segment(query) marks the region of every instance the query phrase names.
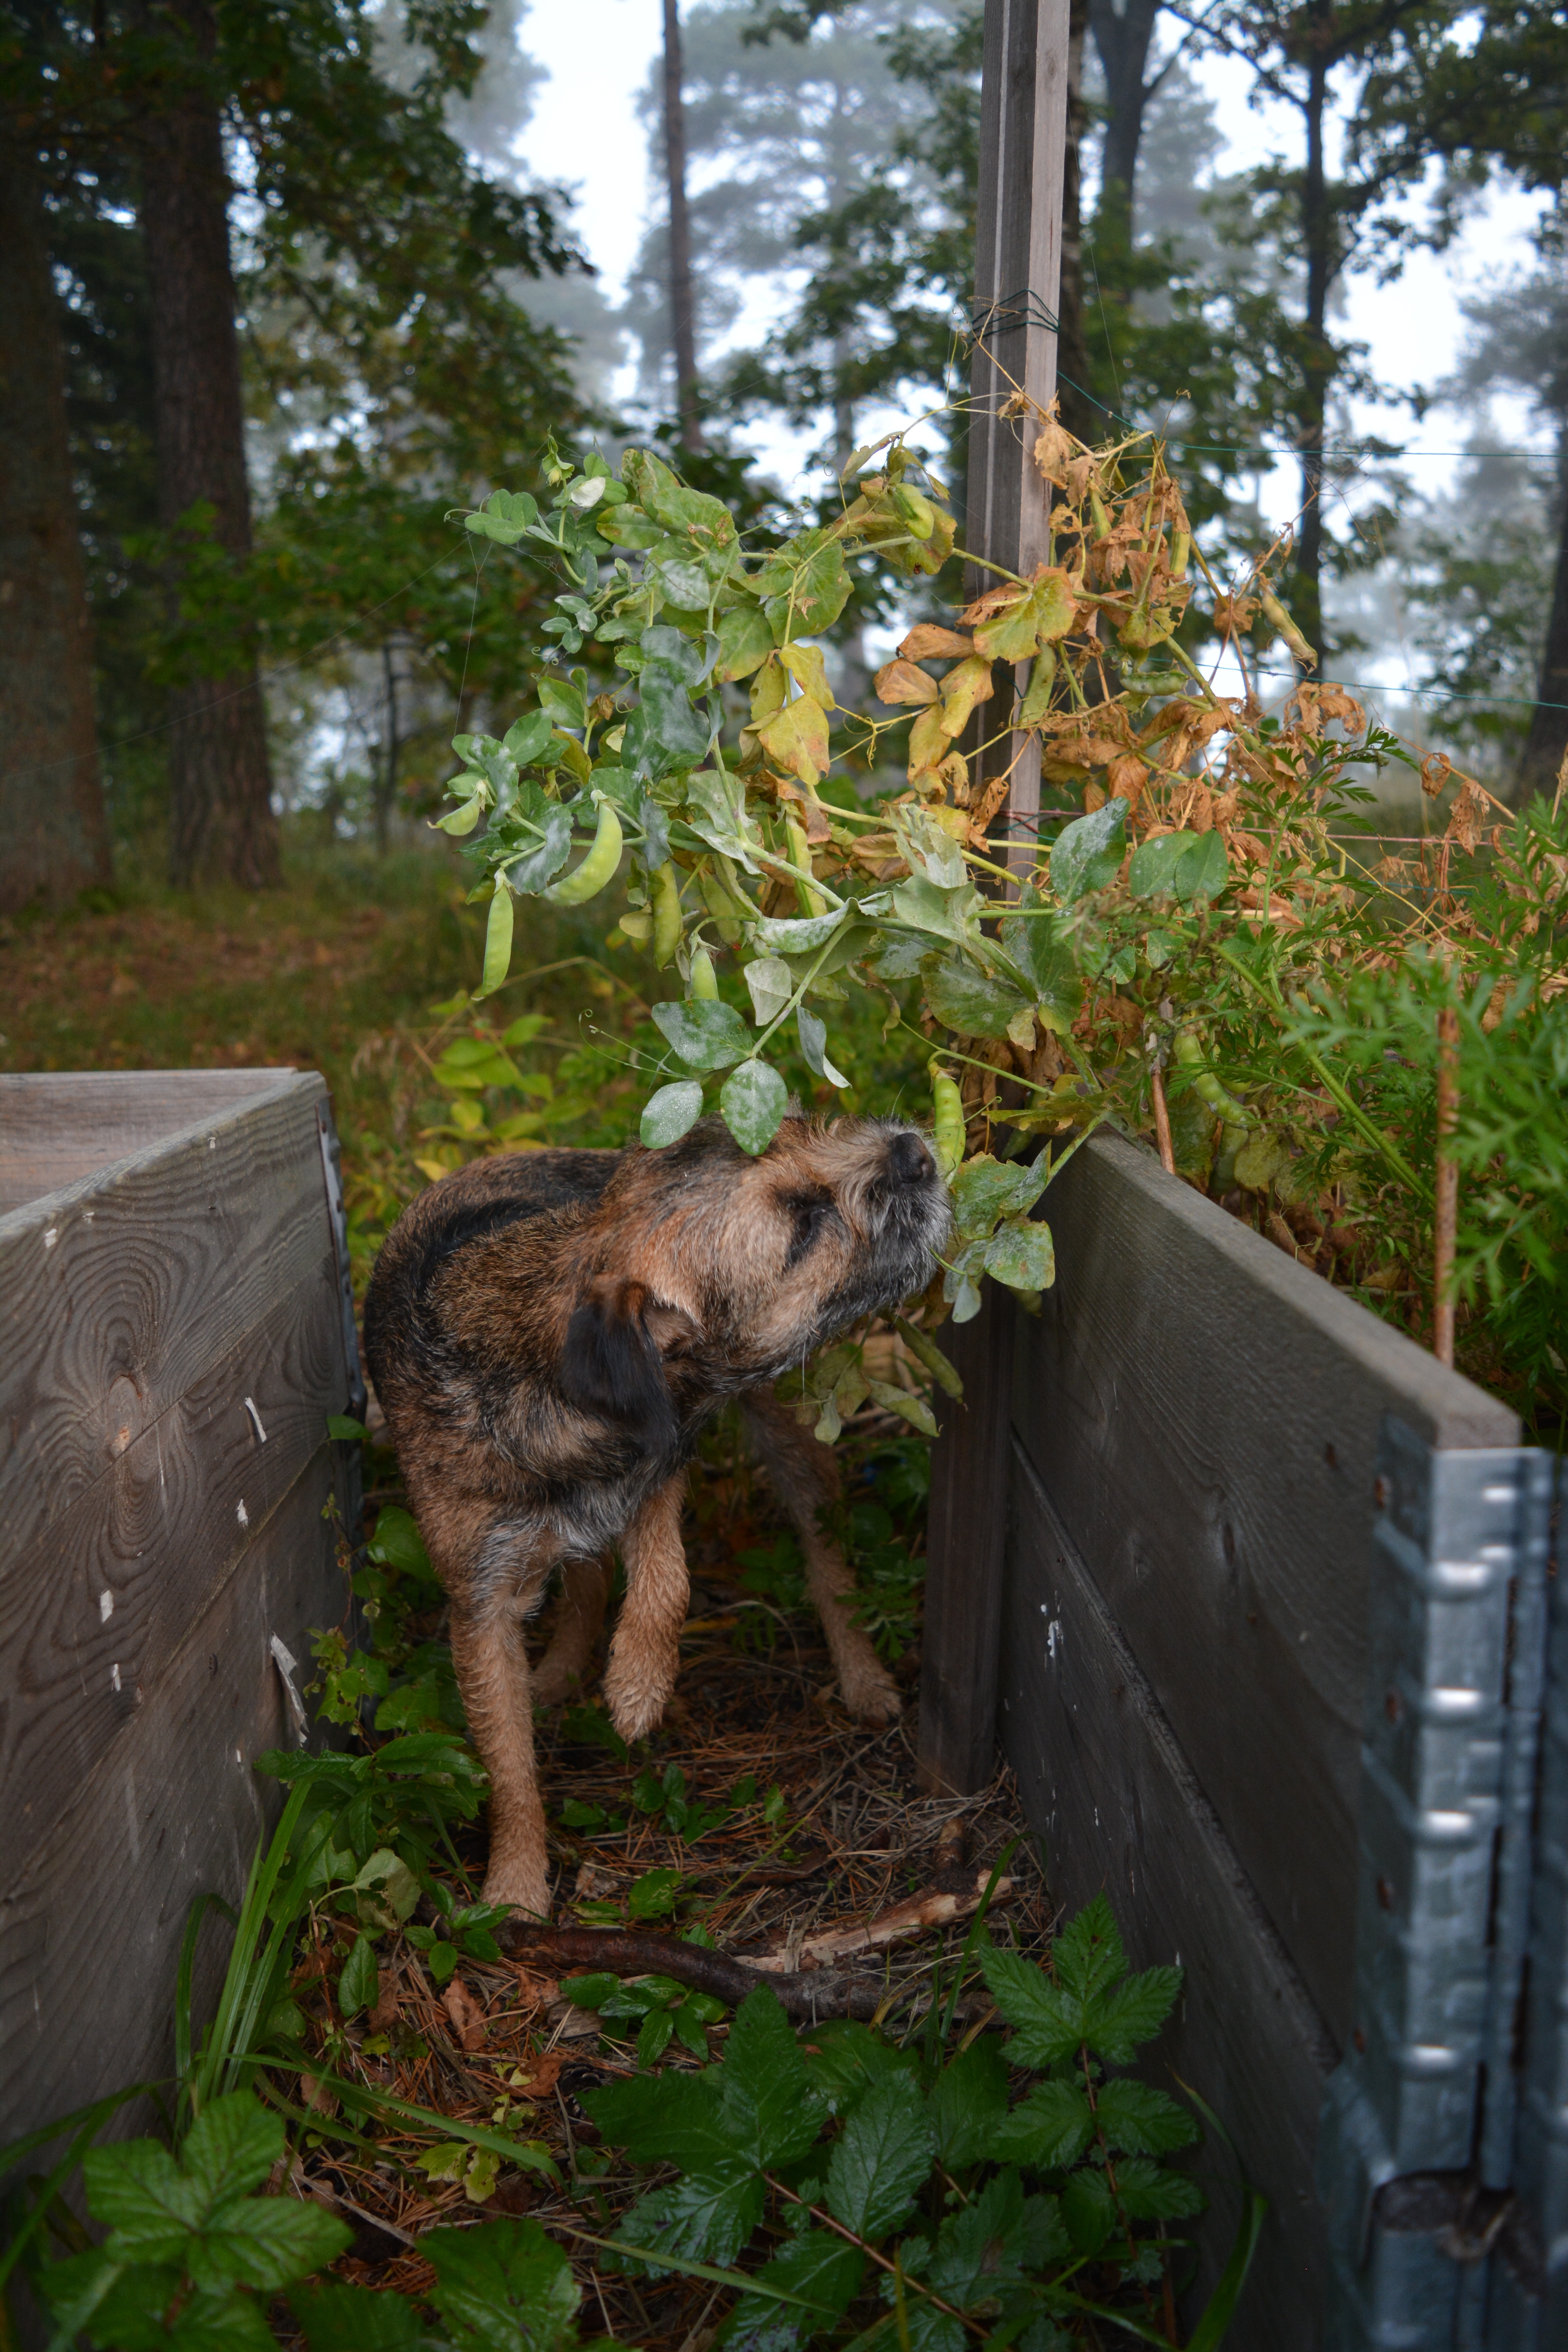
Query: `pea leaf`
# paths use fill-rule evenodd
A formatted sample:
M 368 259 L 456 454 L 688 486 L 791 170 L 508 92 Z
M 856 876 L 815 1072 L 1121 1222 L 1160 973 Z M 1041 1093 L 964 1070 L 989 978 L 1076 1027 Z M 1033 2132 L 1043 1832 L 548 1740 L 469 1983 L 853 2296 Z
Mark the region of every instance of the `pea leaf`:
M 653 1020 L 682 1061 L 695 1070 L 717 1070 L 745 1058 L 753 1039 L 738 1012 L 720 999 L 659 1003 L 651 1008 Z
M 702 1108 L 702 1087 L 699 1079 L 675 1081 L 658 1089 L 644 1108 L 639 1128 L 640 1139 L 645 1148 L 651 1150 L 662 1149 L 686 1134 L 700 1116 Z
M 1050 876 L 1053 887 L 1063 903 L 1070 903 L 1108 885 L 1114 877 L 1123 856 L 1128 803 L 1118 798 L 1107 801 L 1099 810 L 1068 824 L 1056 841 L 1050 855 Z
M 1175 868 L 1186 851 L 1201 838 L 1196 833 L 1180 830 L 1142 841 L 1133 852 L 1129 866 L 1128 887 L 1134 896 L 1152 897 L 1173 892 Z
M 960 1232 L 964 1238 L 989 1236 L 1000 1216 L 1025 1213 L 1039 1198 L 1045 1188 L 1045 1170 L 1038 1164 L 1000 1162 L 987 1153 L 971 1159 L 957 1170 L 952 1180 L 953 1206 Z
M 759 1028 L 765 1027 L 783 1011 L 794 991 L 795 983 L 789 966 L 777 955 L 759 957 L 745 967 L 744 975 L 752 1002 L 754 1017 Z
M 797 1009 L 796 1023 L 803 1056 L 815 1075 L 824 1077 L 829 1085 L 841 1088 L 847 1087 L 850 1082 L 826 1057 L 826 1024 L 803 1004 Z
M 1058 936 L 1052 917 L 1044 911 L 1005 917 L 999 932 L 1002 950 L 1032 983 L 1036 1008 L 1045 1024 L 1060 1034 L 1068 1034 L 1082 1006 L 1083 985 L 1068 942 Z M 1031 891 L 1024 901 L 1026 906 L 1038 907 L 1037 896 Z
M 730 1131 L 741 1147 L 754 1157 L 763 1151 L 775 1135 L 787 1108 L 788 1090 L 781 1075 L 767 1064 L 751 1058 L 733 1070 L 721 1089 L 719 1107 Z
M 1178 898 L 1187 904 L 1217 897 L 1226 887 L 1228 877 L 1228 860 L 1223 838 L 1215 830 L 1199 835 L 1175 866 L 1173 886 Z
M 848 599 L 851 583 L 838 541 L 819 530 L 804 532 L 772 557 L 750 583 L 762 600 L 777 644 L 817 635 L 837 619 Z
M 1055 1277 L 1054 1246 L 1049 1227 L 1044 1223 L 1005 1222 L 987 1246 L 984 1259 L 984 1269 L 996 1279 L 1016 1289 L 1036 1292 L 1051 1287 Z
M 834 2148 L 829 2165 L 826 2200 L 836 2219 L 862 2237 L 878 2238 L 904 2220 L 930 2173 L 934 2138 L 916 2083 L 900 2074 L 878 2085 L 855 2110 Z
M 1012 1022 L 1030 1009 L 1026 999 L 1009 982 L 993 978 L 962 958 L 952 956 L 930 963 L 921 975 L 924 998 L 931 1012 L 943 1025 L 960 1036 L 1005 1037 Z
M 742 680 L 756 670 L 773 649 L 773 633 L 763 612 L 756 604 L 747 602 L 733 606 L 720 617 L 718 624 L 721 654 L 715 675 L 721 680 Z

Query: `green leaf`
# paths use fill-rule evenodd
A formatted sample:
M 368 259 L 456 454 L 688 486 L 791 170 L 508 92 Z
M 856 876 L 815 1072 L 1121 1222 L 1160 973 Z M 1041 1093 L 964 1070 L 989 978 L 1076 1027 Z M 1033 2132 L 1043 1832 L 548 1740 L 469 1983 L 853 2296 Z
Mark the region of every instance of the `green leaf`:
M 1053 1286 L 1055 1276 L 1054 1245 L 1049 1226 L 1041 1222 L 1011 1221 L 1004 1223 L 986 1248 L 983 1261 L 985 1271 L 1008 1286 L 1023 1291 L 1038 1292 Z
M 347 2226 L 310 2200 L 250 2197 L 226 2204 L 186 2250 L 186 2269 L 197 2290 L 219 2294 L 237 2284 L 270 2294 L 321 2268 L 347 2249 L 352 2234 Z
M 999 931 L 1002 950 L 1028 979 L 1034 990 L 1036 1008 L 1043 1023 L 1059 1034 L 1068 1034 L 1082 1005 L 1083 984 L 1073 958 L 1070 944 L 1057 934 L 1054 921 L 1047 912 L 1005 917 Z M 1037 907 L 1037 896 L 1031 889 L 1024 904 Z
M 643 1874 L 629 1889 L 626 1899 L 627 1914 L 633 1919 L 645 1920 L 665 1916 L 674 1908 L 680 1885 L 680 1874 L 671 1867 L 658 1867 Z
M 1023 2100 L 1013 2108 L 997 2132 L 994 2153 L 999 2159 L 1026 2164 L 1036 2170 L 1051 2170 L 1074 2165 L 1088 2147 L 1094 2132 L 1094 2117 L 1082 2085 L 1073 2081 L 1054 2079 L 1037 2083 Z
M 916 2083 L 902 2075 L 890 2077 L 867 2096 L 849 2118 L 830 2158 L 826 2201 L 836 2219 L 862 2237 L 877 2239 L 905 2219 L 931 2170 L 934 2138 Z
M 702 1086 L 697 1079 L 671 1082 L 657 1091 L 644 1108 L 638 1131 L 643 1147 L 652 1150 L 664 1148 L 683 1137 L 700 1117 L 702 1109 Z
M 759 606 L 748 601 L 731 607 L 717 622 L 721 654 L 714 674 L 721 680 L 736 681 L 752 674 L 773 649 L 773 637 L 768 620 Z
M 342 1969 L 338 1990 L 339 2004 L 345 2020 L 352 2019 L 360 2010 L 373 2008 L 379 1995 L 379 1979 L 373 1937 L 363 1931 L 357 1938 Z
M 989 1236 L 999 1217 L 1024 1214 L 1037 1202 L 1045 1188 L 1045 1171 L 1041 1163 L 998 1162 L 991 1154 L 980 1154 L 961 1165 L 951 1181 L 954 1212 L 961 1236 L 966 1239 Z
M 825 2231 L 809 2228 L 763 2266 L 758 2275 L 763 2284 L 801 2295 L 811 2308 L 795 2311 L 759 2294 L 741 2296 L 724 2327 L 721 2339 L 734 2352 L 790 2352 L 841 2318 L 858 2293 L 865 2271 L 865 2259 L 858 2249 Z
M 847 1087 L 850 1082 L 826 1057 L 826 1025 L 803 1004 L 797 1009 L 796 1023 L 803 1057 L 815 1075 L 825 1078 L 828 1084 L 840 1088 Z
M 417 2352 L 425 2338 L 416 2312 L 403 2296 L 391 2289 L 376 2290 L 331 2276 L 291 2289 L 289 2305 L 300 2325 L 310 2352 Z
M 377 1517 L 374 1533 L 366 1549 L 370 1560 L 423 1578 L 434 1578 L 434 1570 L 426 1547 L 412 1515 L 399 1507 L 384 1505 Z
M 721 2265 L 729 2265 L 750 2239 L 762 2218 L 765 2189 L 762 2176 L 747 2161 L 730 2157 L 708 2165 L 702 2173 L 689 2173 L 638 2200 L 623 2217 L 616 2236 L 627 2244 Z M 647 2269 L 655 2277 L 662 2274 L 657 2264 L 644 2264 L 629 2255 L 623 2258 L 627 2268 Z M 641 2078 L 660 2090 L 680 2076 L 658 2075 Z
M 1176 866 L 1173 877 L 1174 893 L 1184 904 L 1216 898 L 1225 887 L 1228 879 L 1228 858 L 1222 835 L 1213 830 L 1199 835 Z
M 748 583 L 761 596 L 776 644 L 818 635 L 838 618 L 849 596 L 851 582 L 838 541 L 815 529 L 802 533 L 773 554 Z
M 1124 853 L 1128 803 L 1114 797 L 1090 814 L 1068 824 L 1052 847 L 1049 868 L 1052 886 L 1060 900 L 1068 904 L 1105 887 L 1115 877 Z
M 1092 1898 L 1055 1939 L 1052 1954 L 1061 1989 L 1079 2000 L 1088 2001 L 1108 1990 L 1125 1974 L 1127 1964 L 1123 1943 L 1108 1898 L 1102 1894 Z
M 554 727 L 547 708 L 527 713 L 514 723 L 502 740 L 502 748 L 521 769 L 537 762 L 553 740 Z
M 834 2019 L 812 2030 L 805 2054 L 808 2079 L 832 2116 L 847 2116 L 873 2087 L 895 2075 L 912 2078 L 919 2074 L 918 2054 L 889 2043 L 862 2022 Z
M 993 2303 L 1009 2286 L 1070 2250 L 1054 2198 L 1025 2197 L 1017 2173 L 1008 2168 L 993 2177 L 966 2207 L 942 2222 L 926 2279 L 935 2292 L 963 2308 Z
M 1128 887 L 1134 897 L 1152 897 L 1173 893 L 1175 869 L 1187 850 L 1200 840 L 1200 835 L 1180 830 L 1142 842 L 1132 853 L 1128 874 Z
M 335 1441 L 349 1442 L 363 1442 L 368 1440 L 370 1432 L 364 1423 L 349 1416 L 340 1415 L 329 1415 L 326 1420 L 329 1437 Z
M 853 910 L 844 907 L 818 916 L 793 919 L 761 919 L 753 925 L 757 943 L 772 954 L 804 956 L 816 953 L 828 940 Z
M 1111 2147 L 1137 2155 L 1158 2156 L 1189 2145 L 1197 2137 L 1196 2119 L 1166 2094 L 1152 2085 L 1123 2077 L 1104 2082 L 1097 2095 L 1097 2122 Z
M 638 2034 L 636 2047 L 637 2062 L 640 2068 L 651 2068 L 663 2054 L 673 2034 L 674 2021 L 668 2010 L 656 2009 L 647 2014 Z
M 768 1147 L 782 1122 L 788 1104 L 788 1089 L 781 1075 L 768 1064 L 752 1058 L 740 1065 L 726 1080 L 720 1096 L 720 1108 L 730 1132 L 745 1151 L 756 1157 Z
M 1092 2259 L 1098 2256 L 1119 2220 L 1107 2179 L 1101 2172 L 1084 2166 L 1071 2174 L 1061 2192 L 1060 2211 L 1073 2247 L 1080 2255 Z
M 1054 1987 L 1043 1969 L 1015 1953 L 993 1948 L 983 1956 L 983 1974 L 999 2011 L 1015 2031 L 1010 2054 L 1014 2059 L 1042 2070 L 1076 2054 L 1082 2040 L 1080 2006 Z
M 652 1019 L 682 1061 L 696 1070 L 708 1071 L 725 1067 L 748 1056 L 753 1039 L 739 1013 L 722 1000 L 695 1000 L 685 1003 L 662 1003 L 652 1007 Z
M 937 2159 L 951 2176 L 994 2154 L 990 2142 L 1007 2112 L 1008 2071 L 998 2036 L 984 2035 L 960 2052 L 941 2074 L 928 2098 L 928 2110 L 935 2137 Z
M 1110 2064 L 1129 2064 L 1140 2046 L 1158 2034 L 1179 1993 L 1184 1973 L 1178 1967 L 1157 1967 L 1130 1978 L 1120 1989 L 1086 2005 L 1083 2037 L 1100 2058 Z
M 541 677 L 537 688 L 542 713 L 548 716 L 553 727 L 567 730 L 581 730 L 586 726 L 586 709 L 584 695 L 576 684 L 549 677 Z
M 706 715 L 694 709 L 682 671 L 668 659 L 649 659 L 644 666 L 637 678 L 639 703 L 626 724 L 621 757 L 640 776 L 656 779 L 680 769 L 695 768 L 708 752 L 712 730 Z M 674 635 L 673 631 L 662 631 L 659 635 Z
M 923 992 L 930 1010 L 943 1025 L 960 1036 L 1005 1037 L 1011 1023 L 1029 1009 L 1028 1002 L 1011 983 L 994 979 L 961 957 L 950 957 L 928 965 L 922 975 Z
M 794 2162 L 814 2146 L 823 2119 L 823 2106 L 810 2088 L 805 2060 L 781 2004 L 771 1988 L 763 1985 L 749 1994 L 738 2009 L 728 2037 L 720 2078 L 721 2112 L 727 2136 L 736 2150 L 761 2169 Z
M 1142 2157 L 1129 2158 L 1117 2166 L 1118 2190 L 1125 2209 L 1134 2220 L 1167 2220 L 1189 2218 L 1204 2210 L 1207 2200 L 1194 2180 Z
M 692 2169 L 707 2169 L 731 2157 L 731 2145 L 721 2120 L 717 2074 L 676 2074 L 656 2078 L 627 2079 L 583 2095 L 581 2103 L 605 2140 L 624 2147 L 634 2162 L 644 2166 L 669 2162 Z
M 789 965 L 777 956 L 760 956 L 745 966 L 744 976 L 752 1003 L 754 1018 L 759 1028 L 766 1027 L 787 1005 L 795 985 Z
M 430 2298 L 459 2345 L 486 2352 L 552 2352 L 573 2342 L 574 2324 L 581 2294 L 563 2254 L 535 2221 L 503 2218 L 469 2229 L 437 2228 L 420 2238 L 420 2249 L 437 2271 L 437 2283 Z

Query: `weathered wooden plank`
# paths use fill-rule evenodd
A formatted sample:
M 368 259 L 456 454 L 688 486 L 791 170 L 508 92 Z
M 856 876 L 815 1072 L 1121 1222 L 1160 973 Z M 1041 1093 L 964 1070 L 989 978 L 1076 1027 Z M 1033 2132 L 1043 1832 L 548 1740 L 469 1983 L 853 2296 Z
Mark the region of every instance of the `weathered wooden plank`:
M 299 1659 L 308 1659 L 307 1627 L 337 1620 L 344 1599 L 331 1524 L 321 1513 L 331 1488 L 331 1455 L 323 1450 L 297 1482 L 269 1526 L 249 1547 L 168 1668 L 155 1693 L 85 1784 L 24 1875 L 9 1872 L 0 1893 L 0 2113 L 6 2137 L 18 2136 L 127 2082 L 167 2074 L 173 2063 L 174 1974 L 189 1903 L 206 1888 L 237 1901 L 258 1836 L 277 1815 L 278 1788 L 250 1769 L 257 1753 L 291 1742 L 282 1690 L 268 1643 L 276 1632 Z M 222 1936 L 215 1930 L 208 1943 L 208 1982 L 222 1954 Z
M 963 1402 L 942 1399 L 941 1433 L 933 1449 L 918 1732 L 919 1769 L 922 1787 L 940 1793 L 972 1795 L 986 1785 L 994 1769 L 996 1660 L 1000 1623 L 1013 1316 L 1011 1295 L 991 1284 L 980 1315 L 965 1324 L 943 1326 L 941 1343 L 965 1383 Z
M 204 1119 L 222 1117 L 295 1075 L 290 1068 L 245 1070 L 0 1074 L 0 1214 L 80 1181 Z
M 1377 1433 L 1388 1411 L 1436 1446 L 1510 1444 L 1519 1433 L 1511 1413 L 1119 1139 L 1104 1137 L 1080 1152 L 1046 1198 L 1059 1273 L 1037 1322 L 1020 1318 L 1012 1406 L 1015 1429 L 1321 2009 L 1341 2040 L 1349 2029 L 1356 1857 L 1356 1810 Z
M 1015 1444 L 1001 1655 L 1001 1731 L 1027 1817 L 1044 1841 L 1050 1893 L 1071 1914 L 1100 1891 L 1109 1895 L 1135 1967 L 1178 1961 L 1186 1972 L 1182 2000 L 1143 2071 L 1154 2081 L 1178 2076 L 1204 2095 L 1233 2137 L 1250 2180 L 1269 2197 L 1271 2211 L 1228 2347 L 1236 2352 L 1314 2352 L 1327 2258 L 1311 2173 L 1317 2121 L 1334 2045 L 1214 1811 L 1195 1782 L 1157 1699 L 1057 1517 L 1021 1445 Z M 1225 2262 L 1238 2210 L 1233 2173 L 1222 2149 L 1210 2145 L 1196 2166 L 1215 2209 L 1197 2230 L 1204 2258 L 1190 2300 L 1193 2317 Z
M 326 1445 L 325 1415 L 345 1409 L 347 1387 L 334 1268 L 328 1255 L 276 1304 L 263 1322 L 129 1446 L 26 1552 L 0 1567 L 0 1812 L 12 1867 L 19 1869 L 107 1752 L 151 1701 L 170 1658 L 315 1455 Z
M 319 1076 L 296 1076 L 168 1143 L 152 1145 L 118 1167 L 0 1218 L 0 1523 L 7 1553 L 27 1549 L 208 1369 L 261 1321 L 280 1296 L 332 1253 L 315 1107 L 327 1091 Z

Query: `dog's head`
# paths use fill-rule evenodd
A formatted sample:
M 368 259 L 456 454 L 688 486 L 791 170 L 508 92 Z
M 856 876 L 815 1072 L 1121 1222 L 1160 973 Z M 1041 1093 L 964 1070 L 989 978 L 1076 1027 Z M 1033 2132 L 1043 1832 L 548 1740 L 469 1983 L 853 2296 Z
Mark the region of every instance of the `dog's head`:
M 719 1120 L 706 1120 L 663 1151 L 629 1153 L 595 1216 L 596 1263 L 569 1322 L 559 1382 L 567 1400 L 658 1443 L 677 1416 L 670 1389 L 694 1401 L 775 1376 L 868 1314 L 892 1307 L 926 1285 L 951 1223 L 947 1195 L 927 1142 L 915 1128 L 894 1120 L 840 1118 L 826 1128 L 793 1116 L 758 1158 L 741 1151 Z

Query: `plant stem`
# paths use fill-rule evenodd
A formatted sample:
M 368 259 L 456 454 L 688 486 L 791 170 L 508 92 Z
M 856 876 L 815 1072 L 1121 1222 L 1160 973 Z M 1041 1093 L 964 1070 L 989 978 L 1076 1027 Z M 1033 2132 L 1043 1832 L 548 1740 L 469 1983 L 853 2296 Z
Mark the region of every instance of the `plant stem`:
M 1167 1173 L 1173 1176 L 1176 1172 L 1170 1121 L 1162 1071 L 1155 1063 L 1151 1069 L 1151 1087 L 1157 1141 L 1161 1161 Z
M 1435 1210 L 1433 1349 L 1439 1361 L 1451 1368 L 1454 1362 L 1455 1307 L 1453 1290 L 1459 1169 L 1452 1146 L 1458 1113 L 1458 1013 L 1451 1003 L 1441 1008 L 1437 1015 L 1436 1135 Z

